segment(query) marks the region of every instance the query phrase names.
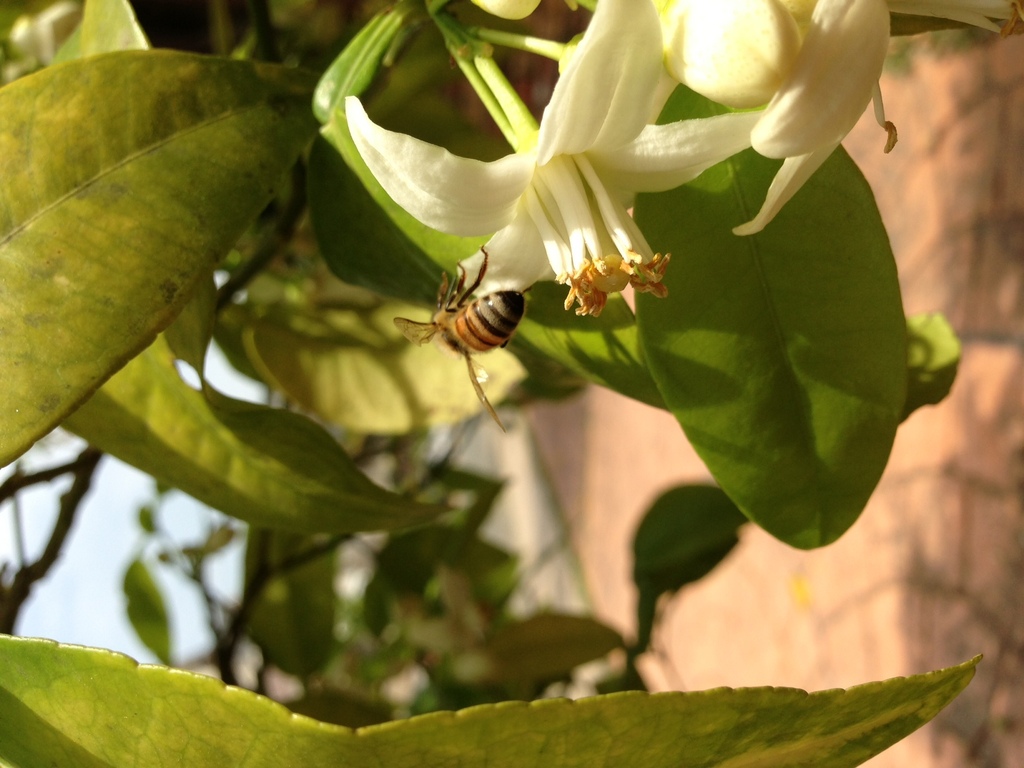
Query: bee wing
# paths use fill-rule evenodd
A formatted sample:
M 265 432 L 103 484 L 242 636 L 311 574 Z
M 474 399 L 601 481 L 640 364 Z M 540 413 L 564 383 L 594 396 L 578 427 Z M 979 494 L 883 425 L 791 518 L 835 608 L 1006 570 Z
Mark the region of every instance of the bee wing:
M 437 328 L 434 323 L 423 323 L 400 317 L 396 317 L 393 321 L 396 326 L 410 342 L 421 345 L 428 343 L 435 335 Z
M 506 430 L 495 410 L 487 398 L 484 392 L 480 382 L 487 379 L 487 374 L 480 365 L 467 354 L 465 357 L 472 385 L 478 397 L 488 412 L 504 433 Z

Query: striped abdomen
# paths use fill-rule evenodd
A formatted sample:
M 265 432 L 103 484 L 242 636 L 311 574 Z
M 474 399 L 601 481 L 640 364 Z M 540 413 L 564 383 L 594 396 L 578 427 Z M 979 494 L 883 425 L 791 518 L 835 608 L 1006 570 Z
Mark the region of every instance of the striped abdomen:
M 468 352 L 485 352 L 505 345 L 510 340 L 523 316 L 525 309 L 524 294 L 514 291 L 499 291 L 482 297 L 465 306 L 457 314 L 449 334 L 457 338 L 451 339 L 453 345 Z

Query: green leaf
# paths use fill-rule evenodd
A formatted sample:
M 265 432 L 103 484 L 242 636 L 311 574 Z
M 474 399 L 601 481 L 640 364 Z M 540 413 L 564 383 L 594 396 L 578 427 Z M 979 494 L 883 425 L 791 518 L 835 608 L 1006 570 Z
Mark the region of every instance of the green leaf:
M 264 659 L 290 674 L 304 678 L 325 666 L 334 647 L 335 607 L 336 601 L 333 585 L 335 570 L 333 549 L 281 573 L 281 566 L 289 557 L 301 552 L 314 544 L 309 538 L 273 532 L 253 531 L 249 538 L 246 562 L 246 583 L 252 583 L 256 568 L 265 568 L 275 574 L 266 583 L 252 607 L 248 627 L 249 635 L 260 646 Z
M 916 408 L 941 402 L 949 393 L 956 377 L 961 355 L 961 345 L 956 333 L 941 313 L 925 313 L 907 317 L 909 380 L 902 418 L 906 419 Z
M 483 679 L 489 682 L 507 683 L 542 682 L 563 678 L 579 665 L 602 657 L 623 645 L 620 635 L 605 625 L 586 617 L 546 613 L 503 625 L 490 636 L 482 650 L 488 662 Z
M 279 67 L 165 51 L 109 53 L 51 67 L 0 89 L 0 109 L 5 126 L 0 138 L 0 342 L 0 464 L 6 464 L 61 421 L 173 320 L 198 284 L 222 258 L 273 194 L 274 186 L 310 138 L 314 125 L 307 105 L 313 84 L 305 73 Z
M 116 51 L 145 50 L 150 48 L 149 40 L 139 25 L 133 9 L 127 0 L 89 0 L 85 4 L 83 18 L 79 29 L 78 48 L 74 58 L 89 56 Z M 69 60 L 68 55 L 62 49 L 63 60 Z
M 111 454 L 219 510 L 256 525 L 307 533 L 394 529 L 425 522 L 445 511 L 443 507 L 415 502 L 383 490 L 367 479 L 330 435 L 307 418 L 291 412 L 234 400 L 207 387 L 204 393 L 189 388 L 179 377 L 174 366 L 174 358 L 162 337 L 115 376 L 65 423 L 66 427 Z
M 657 599 L 662 593 L 675 591 L 709 573 L 738 543 L 738 530 L 747 520 L 720 488 L 694 485 L 673 488 L 661 495 L 647 512 L 637 529 L 633 544 L 634 564 L 633 577 L 638 589 L 638 649 L 647 647 L 653 626 Z
M 354 147 L 344 118 L 340 116 L 322 129 L 323 138 L 315 142 L 311 153 L 308 187 L 311 222 L 325 261 L 333 272 L 344 281 L 399 299 L 434 305 L 443 270 L 453 271 L 457 262 L 472 255 L 485 240 L 481 238 L 467 239 L 443 234 L 420 223 L 395 204 L 376 181 Z
M 403 434 L 414 430 L 465 419 L 483 412 L 464 359 L 447 355 L 434 344 L 421 346 L 410 343 L 394 325 L 394 318 L 400 316 L 430 322 L 430 315 L 410 304 L 375 301 L 370 307 L 319 310 L 315 315 L 296 308 L 280 308 L 252 321 L 246 339 L 251 360 L 267 380 L 301 406 L 329 422 L 363 434 Z M 473 358 L 488 374 L 483 387 L 490 402 L 498 405 L 523 376 L 522 367 L 509 351 L 498 349 Z
M 137 558 L 129 566 L 125 573 L 123 581 L 123 591 L 127 601 L 126 613 L 139 638 L 157 657 L 163 663 L 170 664 L 170 640 L 167 610 L 162 595 L 145 562 Z
M 529 291 L 527 312 L 513 343 L 513 348 L 520 345 L 550 357 L 580 376 L 655 407 L 665 407 L 664 402 L 644 362 L 638 339 L 636 323 L 632 312 L 621 296 L 612 296 L 600 317 L 580 317 L 564 309 L 565 287 L 549 282 L 535 284 Z
M 656 249 L 673 253 L 665 283 L 671 294 L 664 300 L 641 294 L 637 300 L 637 316 L 643 350 L 659 390 L 718 483 L 748 517 L 781 540 L 799 548 L 813 548 L 833 542 L 858 518 L 880 477 L 890 451 L 903 406 L 906 383 L 906 332 L 894 260 L 869 187 L 846 153 L 838 149 L 762 233 L 749 237 L 735 237 L 730 228 L 753 217 L 779 164 L 747 151 L 709 170 L 692 183 L 671 192 L 640 197 L 636 206 L 637 220 Z
M 201 675 L 153 666 L 139 666 L 127 657 L 107 651 L 60 645 L 46 640 L 1 637 L 0 642 L 0 760 L 20 768 L 154 766 L 277 768 L 286 754 L 289 764 L 405 767 L 450 765 L 513 768 L 543 765 L 558 768 L 611 765 L 621 768 L 709 768 L 724 765 L 812 765 L 818 768 L 849 768 L 860 764 L 929 721 L 970 682 L 979 659 L 934 673 L 812 694 L 785 688 L 720 689 L 693 693 L 621 693 L 574 701 L 555 699 L 529 703 L 511 702 L 475 707 L 455 715 L 442 712 L 353 731 L 294 716 L 280 704 Z

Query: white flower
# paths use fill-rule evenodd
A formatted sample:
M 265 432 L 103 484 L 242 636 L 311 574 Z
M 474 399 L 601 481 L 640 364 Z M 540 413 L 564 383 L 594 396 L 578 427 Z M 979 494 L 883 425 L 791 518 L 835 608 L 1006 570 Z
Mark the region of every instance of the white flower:
M 768 102 L 751 135 L 751 146 L 763 156 L 785 160 L 769 189 L 763 206 L 753 219 L 733 230 L 741 236 L 761 231 L 838 146 L 873 100 L 877 122 L 888 132 L 887 153 L 896 142 L 895 126 L 886 121 L 878 84 L 888 46 L 890 11 L 948 18 L 996 30 L 1000 29 L 989 18 L 1010 19 L 1003 32 L 1010 30 L 1020 17 L 1020 0 L 775 0 L 676 0 L 662 9 L 666 66 L 675 78 L 707 97 L 733 108 L 747 108 Z
M 479 294 L 503 290 L 523 290 L 538 280 L 554 278 L 571 286 L 565 308 L 579 302 L 578 314 L 599 314 L 609 294 L 629 285 L 664 296 L 661 280 L 669 256 L 654 253 L 627 211 L 636 192 L 668 190 L 696 177 L 706 168 L 748 146 L 750 131 L 758 115 L 734 114 L 661 126 L 648 125 L 663 74 L 659 18 L 650 0 L 601 0 L 588 28 L 559 81 L 536 134 L 516 153 L 489 163 L 455 156 L 442 148 L 381 128 L 370 121 L 357 98 L 346 100 L 346 114 L 353 139 L 367 166 L 395 202 L 429 227 L 464 237 L 494 233 L 485 246 L 490 261 Z M 482 252 L 465 265 L 470 274 L 482 264 Z

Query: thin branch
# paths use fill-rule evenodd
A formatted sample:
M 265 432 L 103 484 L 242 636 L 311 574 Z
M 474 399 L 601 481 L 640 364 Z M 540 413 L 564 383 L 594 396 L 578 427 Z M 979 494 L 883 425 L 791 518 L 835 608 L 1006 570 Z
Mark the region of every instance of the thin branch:
M 251 22 L 252 22 L 256 37 L 256 43 L 258 56 L 261 60 L 271 62 L 280 62 L 281 58 L 277 46 L 275 33 L 267 0 L 248 0 L 247 5 Z
M 21 567 L 15 575 L 9 588 L 0 591 L 0 633 L 12 634 L 21 608 L 29 596 L 35 583 L 44 578 L 57 560 L 74 521 L 77 510 L 90 488 L 96 467 L 103 454 L 97 448 L 89 447 L 73 462 L 68 465 L 74 473 L 74 480 L 71 487 L 61 498 L 58 517 L 42 555 L 33 563 Z M 64 472 L 53 475 L 53 470 L 34 474 L 34 479 L 46 473 L 51 479 L 70 470 L 65 467 Z M 37 479 L 33 482 L 43 482 Z
M 226 631 L 218 640 L 214 653 L 223 682 L 233 685 L 237 683 L 233 665 L 235 653 L 256 603 L 272 579 L 286 574 L 332 551 L 349 538 L 350 534 L 341 534 L 325 539 L 287 557 L 274 566 L 270 564 L 267 557 L 270 541 L 269 532 L 259 531 L 260 540 L 257 545 L 260 549 L 257 565 L 245 587 L 241 601 Z
M 94 466 L 98 458 L 93 456 L 91 450 L 87 449 L 75 459 L 65 464 L 27 474 L 17 471 L 0 485 L 0 503 L 13 496 L 23 489 L 35 485 L 49 482 L 65 474 L 76 473 L 83 467 Z

